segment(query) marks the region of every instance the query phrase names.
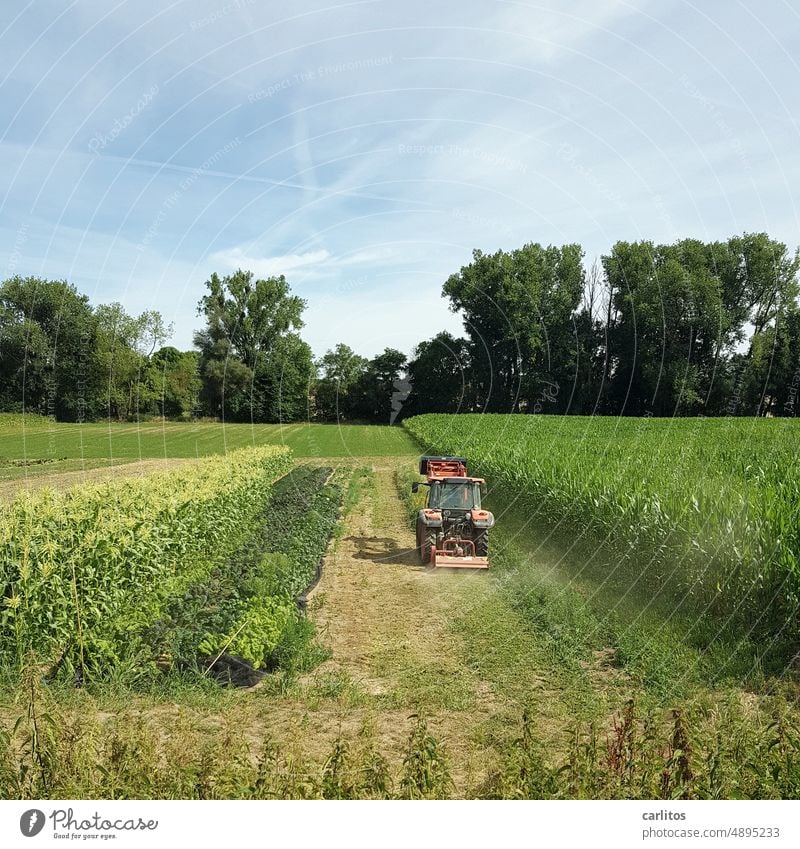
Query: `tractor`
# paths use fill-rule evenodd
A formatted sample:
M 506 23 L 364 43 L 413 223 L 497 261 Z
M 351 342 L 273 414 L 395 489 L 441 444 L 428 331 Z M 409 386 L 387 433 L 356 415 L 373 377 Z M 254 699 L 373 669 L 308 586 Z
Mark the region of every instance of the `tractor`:
M 427 481 L 412 483 L 412 492 L 417 493 L 421 485 L 429 487 L 425 507 L 418 512 L 416 526 L 417 550 L 421 563 L 434 567 L 484 569 L 488 568 L 488 553 L 489 531 L 494 525 L 493 514 L 481 508 L 481 495 L 485 488 L 485 480 L 468 476 L 466 461 L 463 457 L 422 455 L 418 471 L 427 477 Z

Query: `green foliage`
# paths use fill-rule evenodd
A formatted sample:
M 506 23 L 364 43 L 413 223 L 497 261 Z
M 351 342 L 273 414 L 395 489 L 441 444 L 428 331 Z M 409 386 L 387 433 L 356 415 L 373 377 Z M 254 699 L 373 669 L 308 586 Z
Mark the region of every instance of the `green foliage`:
M 575 243 L 559 247 L 531 243 L 511 252 L 500 251 L 490 255 L 474 250 L 472 262 L 448 278 L 443 287 L 443 295 L 450 299 L 451 309 L 463 313 L 470 340 L 471 378 L 475 398 L 480 407 L 494 411 L 513 411 L 521 404 L 532 410 L 548 385 L 567 385 L 574 373 L 574 355 L 572 317 L 580 302 L 585 283 L 581 247 Z
M 742 705 L 741 693 L 729 693 L 713 705 L 694 701 L 667 714 L 631 700 L 602 720 L 574 724 L 557 753 L 538 740 L 531 710 L 523 711 L 521 720 L 510 719 L 506 741 L 494 741 L 494 757 L 486 760 L 488 770 L 462 791 L 450 778 L 450 755 L 422 718 L 414 719 L 399 769 L 380 751 L 368 728 L 352 736 L 336 735 L 327 754 L 315 761 L 267 740 L 253 742 L 234 721 L 228 721 L 210 735 L 207 716 L 194 723 L 187 712 L 170 713 L 168 723 L 134 705 L 123 707 L 115 717 L 104 716 L 85 702 L 70 712 L 58 703 L 41 683 L 41 670 L 27 666 L 15 694 L 13 718 L 0 731 L 0 798 L 59 799 L 223 798 L 250 799 L 449 798 L 463 793 L 472 798 L 535 799 L 796 799 L 800 793 L 800 737 L 791 706 L 778 697 L 763 705 Z
M 586 274 L 581 246 L 527 244 L 513 251 L 473 252 L 472 261 L 446 279 L 441 293 L 464 319 L 466 339 L 443 332 L 417 345 L 409 363 L 402 352 L 389 348 L 368 361 L 341 343 L 314 364 L 310 347 L 298 336 L 306 303 L 294 294 L 283 276 L 259 279 L 244 269 L 222 277 L 212 273 L 198 309 L 206 324 L 194 337 L 197 352 L 156 351 L 172 332 L 155 310 L 130 317 L 118 302 L 94 308 L 68 282 L 15 277 L 0 284 L 0 370 L 7 380 L 0 390 L 0 409 L 13 412 L 34 411 L 62 420 L 135 419 L 152 416 L 215 416 L 229 422 L 390 421 L 425 412 L 489 411 L 650 415 L 796 415 L 800 337 L 797 276 L 800 256 L 764 233 L 746 233 L 719 243 L 686 238 L 670 245 L 619 241 Z
M 93 358 L 96 343 L 97 323 L 87 298 L 65 281 L 53 281 L 32 277 L 23 278 L 16 276 L 0 284 L 0 373 L 4 374 L 0 392 L 0 409 L 12 411 L 32 411 L 46 416 L 71 419 L 80 418 L 99 383 Z
M 236 624 L 236 628 L 232 635 L 224 634 L 206 634 L 196 649 L 204 656 L 215 657 L 219 651 L 225 651 L 244 660 L 252 665 L 255 670 L 261 668 L 270 654 L 275 650 L 287 625 L 296 618 L 296 610 L 292 603 L 280 598 L 257 595 L 251 598 L 244 607 Z
M 256 280 L 252 272 L 239 270 L 221 278 L 215 272 L 206 283 L 208 293 L 201 299 L 198 311 L 205 317 L 207 327 L 196 335 L 195 343 L 201 352 L 200 369 L 203 382 L 202 400 L 207 412 L 232 421 L 292 421 L 305 418 L 308 408 L 309 385 L 313 375 L 313 362 L 310 349 L 293 331 L 301 328 L 305 301 L 290 294 L 290 287 L 283 276 Z
M 200 312 L 206 317 L 206 328 L 196 335 L 197 352 L 180 352 L 171 347 L 161 348 L 173 331 L 156 310 L 131 317 L 120 303 L 101 304 L 92 310 L 87 298 L 66 282 L 16 277 L 0 284 L 0 371 L 9 378 L 0 389 L 0 409 L 8 411 L 34 411 L 55 419 L 84 422 L 102 418 L 121 421 L 159 415 L 186 419 L 199 412 L 241 421 L 295 421 L 307 418 L 314 367 L 311 349 L 292 330 L 302 327 L 303 300 L 290 294 L 284 277 L 255 280 L 250 272 L 239 271 L 221 279 L 215 273 L 207 283 L 209 293 L 200 302 Z
M 195 355 L 164 348 L 180 360 L 165 368 L 166 357 L 153 353 L 171 335 L 172 329 L 157 311 L 146 311 L 137 317 L 129 316 L 121 304 L 99 305 L 93 310 L 86 298 L 67 282 L 15 277 L 0 284 L 0 370 L 7 378 L 0 393 L 0 409 L 34 411 L 51 418 L 81 422 L 101 417 L 122 420 L 138 415 L 165 413 L 175 415 L 188 413 L 196 403 L 197 372 Z
M 410 735 L 403 761 L 403 768 L 400 781 L 401 794 L 404 799 L 426 799 L 445 798 L 450 795 L 452 784 L 447 759 L 440 743 L 428 730 L 427 723 L 423 717 L 415 717 L 415 722 Z
M 799 412 L 798 394 L 800 390 L 800 308 L 786 308 L 777 317 L 776 323 L 753 336 L 748 356 L 736 355 L 733 359 L 733 383 L 736 388 L 735 404 L 730 412 L 735 413 L 796 417 Z
M 477 796 L 497 798 L 622 799 L 796 798 L 800 776 L 800 739 L 796 725 L 787 720 L 785 704 L 777 701 L 774 716 L 750 716 L 733 693 L 712 711 L 700 703 L 670 711 L 667 716 L 629 700 L 601 729 L 594 722 L 573 728 L 565 758 L 552 758 L 534 740 L 528 713 L 523 714 L 522 735 L 503 749 L 499 767 L 479 789 Z
M 206 332 L 202 331 L 195 335 L 194 343 L 200 350 L 200 360 L 199 367 L 202 383 L 200 399 L 204 414 L 211 416 L 221 416 L 223 420 L 246 421 L 250 410 L 250 391 L 254 379 L 253 371 L 233 354 L 230 342 L 224 339 L 213 340 Z
M 340 343 L 334 349 L 327 351 L 317 364 L 318 376 L 315 389 L 315 411 L 318 418 L 323 421 L 335 421 L 346 420 L 352 417 L 353 411 L 351 407 L 352 401 L 351 395 L 357 382 L 367 366 L 367 360 L 357 354 L 347 345 Z
M 292 675 L 320 659 L 309 646 L 313 630 L 297 608 L 297 599 L 315 578 L 318 565 L 335 527 L 343 493 L 337 482 L 328 482 L 332 468 L 305 466 L 296 468 L 275 483 L 268 499 L 261 500 L 251 519 L 250 531 L 243 543 L 203 581 L 196 583 L 169 605 L 164 616 L 147 632 L 152 651 L 180 667 L 206 669 L 223 655 L 246 662 L 253 669 L 279 669 Z
M 634 415 L 694 415 L 700 413 L 725 414 L 742 390 L 726 384 L 724 363 L 732 357 L 736 344 L 744 340 L 747 321 L 754 326 L 754 345 L 784 311 L 796 307 L 798 256 L 790 256 L 785 245 L 761 233 L 734 237 L 725 242 L 704 243 L 688 238 L 671 245 L 655 245 L 651 242 L 617 242 L 608 256 L 602 258 L 614 317 L 607 327 L 611 366 L 610 406 L 613 411 Z M 754 415 L 759 409 L 761 400 L 750 397 L 746 412 Z M 760 391 L 764 393 L 769 383 L 767 370 L 762 370 Z
M 394 473 L 396 486 L 406 510 L 410 526 L 415 527 L 418 511 L 425 506 L 427 490 L 425 487 L 419 487 L 416 494 L 411 491 L 412 483 L 418 483 L 424 480 L 413 466 L 404 465 L 397 468 Z
M 394 421 L 392 399 L 400 382 L 400 377 L 406 365 L 406 356 L 396 349 L 386 348 L 383 352 L 371 359 L 354 385 L 350 394 L 350 408 L 354 418 L 369 421 L 384 422 Z
M 147 379 L 151 401 L 155 412 L 164 417 L 171 418 L 189 418 L 198 406 L 201 383 L 199 375 L 199 354 L 195 352 L 180 352 L 176 348 L 169 346 L 156 351 L 150 359 L 147 370 Z
M 546 524 L 607 541 L 619 551 L 648 563 L 634 579 L 638 590 L 669 600 L 701 622 L 710 617 L 763 639 L 765 666 L 784 664 L 799 635 L 797 614 L 800 607 L 799 547 L 796 529 L 800 484 L 788 471 L 796 464 L 798 431 L 793 420 L 622 420 L 607 418 L 558 418 L 535 416 L 464 416 L 428 415 L 406 420 L 406 427 L 429 451 L 467 456 L 474 472 L 484 476 Z
M 447 279 L 442 290 L 453 311 L 462 314 L 467 339 L 456 339 L 444 333 L 418 345 L 408 369 L 413 390 L 404 414 L 466 411 L 641 415 L 795 415 L 793 401 L 800 350 L 796 325 L 800 257 L 764 233 L 746 233 L 718 243 L 685 238 L 673 244 L 620 241 L 585 273 L 580 245 L 546 246 L 529 243 L 518 249 L 487 254 L 474 250 L 472 261 Z M 749 335 L 750 351 L 739 350 Z
M 354 469 L 349 479 L 343 505 L 343 510 L 345 514 L 349 513 L 360 501 L 368 489 L 374 482 L 374 473 L 371 467 L 366 466 Z
M 576 593 L 559 585 L 546 575 L 530 574 L 519 574 L 525 570 L 520 569 L 512 581 L 509 575 L 503 586 L 512 606 L 524 616 L 527 623 L 536 630 L 542 643 L 552 654 L 556 662 L 566 668 L 575 668 L 579 660 L 587 658 L 592 648 L 601 648 L 606 642 L 606 631 L 598 621 L 587 602 Z
M 255 374 L 259 394 L 254 399 L 253 420 L 287 422 L 308 421 L 310 393 L 315 371 L 311 348 L 298 335 L 289 333 L 278 337 L 266 356 L 259 361 Z
M 0 773 L 13 790 L 14 798 L 45 798 L 52 790 L 59 764 L 55 753 L 58 745 L 58 725 L 54 702 L 47 694 L 41 680 L 41 670 L 35 666 L 33 655 L 26 656 L 19 684 L 20 694 L 24 703 L 24 712 L 19 715 L 10 734 L 0 731 L 0 746 L 5 748 L 6 754 L 13 745 L 17 750 L 17 760 L 13 765 L 8 763 L 8 757 L 0 768 Z M 3 794 L 4 799 L 12 796 Z
M 417 344 L 408 367 L 408 378 L 411 388 L 411 394 L 408 400 L 409 416 L 416 412 L 442 412 L 453 413 L 474 408 L 476 400 L 472 395 L 470 344 L 464 338 L 455 338 L 444 330 L 431 339 Z
M 276 485 L 266 509 L 265 544 L 271 551 L 281 553 L 285 557 L 271 561 L 273 566 L 269 578 L 275 589 L 295 599 L 314 579 L 320 562 L 336 524 L 343 495 L 340 485 L 334 480 L 329 481 L 332 471 L 330 467 L 301 466 L 295 469 Z
M 349 774 L 350 770 L 348 745 L 339 735 L 334 742 L 333 748 L 322 769 L 322 797 L 326 799 L 351 799 L 356 797 L 356 789 L 351 782 Z
M 87 356 L 92 356 L 102 380 L 102 393 L 93 406 L 100 410 L 110 419 L 124 420 L 139 414 L 155 412 L 155 405 L 160 394 L 157 386 L 150 373 L 152 362 L 150 358 L 156 348 L 164 343 L 172 332 L 171 326 L 166 326 L 160 314 L 154 311 L 146 311 L 136 318 L 128 315 L 120 303 L 113 303 L 109 305 L 100 305 L 96 308 L 94 316 L 97 326 L 97 337 L 93 351 L 87 352 Z M 96 412 L 89 415 L 93 418 Z
M 319 378 L 315 387 L 315 406 L 316 416 L 323 421 L 337 421 L 358 420 L 384 422 L 394 421 L 393 398 L 406 365 L 406 356 L 398 350 L 387 348 L 369 361 L 355 354 L 348 346 L 340 344 L 333 350 L 328 351 L 317 364 Z
M 0 414 L 0 433 L 10 434 L 23 433 L 25 428 L 42 429 L 52 426 L 52 420 L 45 416 L 33 412 L 19 413 L 5 412 Z
M 232 352 L 251 370 L 255 369 L 259 358 L 265 351 L 269 351 L 280 335 L 303 326 L 301 318 L 305 303 L 301 298 L 289 294 L 290 288 L 283 276 L 255 280 L 252 272 L 239 270 L 221 278 L 215 272 L 206 283 L 208 294 L 201 299 L 199 310 L 206 318 L 208 335 L 215 341 L 224 339 L 230 344 Z
M 0 513 L 0 592 L 2 596 L 0 654 L 4 663 L 19 668 L 29 650 L 52 667 L 84 673 L 102 673 L 143 651 L 142 632 L 160 615 L 169 601 L 205 578 L 213 567 L 241 545 L 277 474 L 289 465 L 289 451 L 274 446 L 220 456 L 171 472 L 115 481 L 60 493 L 46 491 L 33 495 L 23 495 Z
M 304 615 L 299 615 L 295 605 L 294 610 L 295 615 L 287 619 L 276 644 L 272 650 L 269 660 L 270 667 L 280 672 L 283 676 L 280 685 L 283 690 L 300 674 L 311 671 L 330 656 L 329 650 L 314 642 L 316 631 L 312 620 Z
M 506 799 L 535 799 L 552 798 L 557 795 L 560 783 L 554 770 L 547 765 L 542 748 L 535 738 L 535 730 L 530 714 L 527 710 L 523 712 L 521 734 L 509 747 L 505 754 L 502 770 L 494 778 L 486 789 L 488 795 Z

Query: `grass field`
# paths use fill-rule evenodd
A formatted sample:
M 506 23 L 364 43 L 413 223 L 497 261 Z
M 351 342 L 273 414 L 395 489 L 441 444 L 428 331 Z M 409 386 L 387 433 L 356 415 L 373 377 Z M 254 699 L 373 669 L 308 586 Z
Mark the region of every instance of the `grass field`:
M 153 458 L 184 458 L 208 456 L 249 446 L 284 445 L 291 449 L 295 457 L 389 456 L 415 453 L 417 449 L 410 435 L 401 427 L 366 425 L 331 425 L 300 423 L 288 425 L 195 423 L 106 423 L 72 424 L 54 423 L 40 417 L 0 416 L 0 477 L 26 476 L 34 466 L 22 466 L 12 462 L 23 460 L 48 461 L 54 471 L 62 471 L 56 464 L 67 460 L 112 461 Z

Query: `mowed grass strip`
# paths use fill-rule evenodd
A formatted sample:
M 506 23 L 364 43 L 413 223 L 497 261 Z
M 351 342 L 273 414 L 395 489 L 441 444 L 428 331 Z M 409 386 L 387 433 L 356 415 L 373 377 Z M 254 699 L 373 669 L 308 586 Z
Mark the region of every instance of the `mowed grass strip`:
M 399 426 L 312 423 L 270 424 L 179 423 L 171 422 L 121 423 L 112 422 L 75 424 L 52 422 L 40 416 L 0 416 L 0 459 L 100 459 L 121 461 L 132 459 L 167 457 L 173 458 L 206 456 L 223 453 L 250 446 L 283 445 L 291 449 L 294 457 L 343 457 L 412 455 L 419 450 L 409 434 Z

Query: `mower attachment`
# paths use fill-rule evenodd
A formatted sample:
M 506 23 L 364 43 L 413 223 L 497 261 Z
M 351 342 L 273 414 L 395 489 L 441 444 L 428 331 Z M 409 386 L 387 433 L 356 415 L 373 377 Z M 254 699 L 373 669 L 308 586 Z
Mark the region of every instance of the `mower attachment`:
M 431 556 L 431 565 L 435 568 L 455 568 L 478 569 L 488 569 L 488 557 L 476 557 L 474 541 L 467 539 L 445 539 L 440 549 L 433 548 Z

